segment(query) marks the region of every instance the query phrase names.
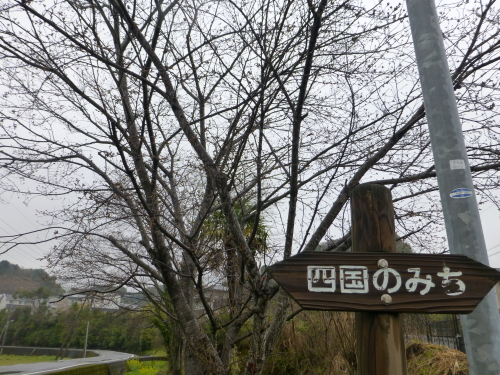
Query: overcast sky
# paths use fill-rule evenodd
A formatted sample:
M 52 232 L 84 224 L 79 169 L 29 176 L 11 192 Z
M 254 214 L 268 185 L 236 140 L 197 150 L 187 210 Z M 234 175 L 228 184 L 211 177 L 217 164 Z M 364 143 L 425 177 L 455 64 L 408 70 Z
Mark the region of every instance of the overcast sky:
M 20 233 L 32 231 L 43 228 L 42 224 L 48 220 L 37 215 L 37 210 L 52 209 L 57 202 L 50 201 L 42 197 L 31 200 L 27 206 L 23 200 L 11 195 L 4 195 L 0 198 L 4 201 L 0 203 L 0 235 L 14 235 Z M 496 207 L 491 203 L 488 202 L 480 206 L 484 233 L 486 242 L 486 246 L 490 255 L 490 263 L 493 267 L 500 268 L 500 213 Z M 6 260 L 19 265 L 25 268 L 42 268 L 46 266 L 45 262 L 41 260 L 54 244 L 48 243 L 33 245 L 22 245 L 10 251 L 6 254 L 0 255 L 0 260 Z M 34 240 L 45 240 L 51 237 L 53 233 L 45 232 L 41 232 L 30 239 Z M 0 252 L 6 248 L 3 246 L 0 250 Z
M 13 235 L 25 232 L 34 231 L 43 228 L 43 224 L 48 220 L 38 216 L 36 211 L 48 208 L 55 203 L 41 198 L 35 199 L 26 205 L 23 200 L 13 196 L 3 195 L 3 200 L 0 204 L 0 235 Z M 7 254 L 0 255 L 0 260 L 7 260 L 12 263 L 18 264 L 24 268 L 45 268 L 47 264 L 41 258 L 50 250 L 51 244 L 45 243 L 46 244 L 28 245 L 22 245 L 9 251 Z M 46 239 L 49 233 L 41 232 L 30 237 L 33 239 L 40 240 Z M 2 250 L 6 249 L 3 246 Z
M 27 205 L 21 200 L 13 196 L 3 196 L 4 203 L 0 203 L 0 235 L 12 235 L 24 232 L 33 231 L 42 228 L 42 223 L 47 222 L 47 218 L 43 218 L 37 215 L 37 210 L 44 209 L 52 209 L 57 202 L 46 200 L 41 197 L 33 200 Z M 496 268 L 500 268 L 500 213 L 496 207 L 490 202 L 481 205 L 481 215 L 486 244 L 490 258 L 490 265 Z M 22 245 L 10 251 L 6 254 L 0 255 L 0 260 L 7 260 L 12 263 L 18 264 L 24 268 L 44 268 L 47 264 L 41 259 L 50 249 L 53 244 L 49 243 L 34 245 Z M 51 237 L 52 233 L 45 232 L 41 232 L 35 236 L 37 240 L 45 240 Z

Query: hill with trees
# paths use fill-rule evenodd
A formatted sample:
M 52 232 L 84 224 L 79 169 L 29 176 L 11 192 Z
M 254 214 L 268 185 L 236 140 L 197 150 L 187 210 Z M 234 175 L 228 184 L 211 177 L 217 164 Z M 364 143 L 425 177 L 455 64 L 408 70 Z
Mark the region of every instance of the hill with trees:
M 51 295 L 58 295 L 63 292 L 63 288 L 57 282 L 57 277 L 48 275 L 46 271 L 42 269 L 26 269 L 22 268 L 18 265 L 10 263 L 6 260 L 2 260 L 0 263 L 0 293 L 6 293 L 13 294 L 17 292 L 25 292 L 34 291 L 40 288 L 43 288 L 49 291 Z

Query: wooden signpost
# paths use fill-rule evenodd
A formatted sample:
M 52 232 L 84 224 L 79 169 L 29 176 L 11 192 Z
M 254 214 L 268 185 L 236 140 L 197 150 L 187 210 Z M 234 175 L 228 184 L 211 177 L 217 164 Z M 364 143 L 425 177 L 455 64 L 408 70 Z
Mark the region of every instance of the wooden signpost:
M 466 314 L 472 312 L 500 278 L 500 272 L 464 256 L 456 255 L 409 254 L 397 253 L 351 253 L 313 252 L 299 254 L 269 268 L 273 277 L 297 302 L 303 309 L 316 310 L 430 313 L 455 313 Z
M 406 364 L 402 326 L 398 312 L 422 313 L 470 313 L 500 279 L 500 272 L 464 256 L 396 253 L 396 240 L 393 209 L 390 190 L 380 185 L 361 185 L 353 191 L 351 196 L 352 228 L 351 232 L 353 253 L 317 252 L 301 253 L 268 268 L 274 279 L 303 309 L 316 310 L 356 311 L 358 375 L 406 375 Z

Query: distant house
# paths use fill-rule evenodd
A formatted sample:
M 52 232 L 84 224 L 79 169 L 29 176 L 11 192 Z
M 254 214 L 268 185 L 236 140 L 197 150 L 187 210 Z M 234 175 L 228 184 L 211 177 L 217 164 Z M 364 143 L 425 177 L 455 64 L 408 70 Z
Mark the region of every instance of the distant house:
M 36 307 L 40 305 L 40 300 L 31 298 L 22 298 L 16 295 L 17 293 L 24 292 L 30 292 L 35 291 L 40 288 L 40 285 L 36 282 L 28 278 L 11 273 L 0 275 L 0 310 L 6 309 L 13 310 L 19 307 Z
M 144 293 L 136 292 L 127 292 L 122 295 L 121 301 L 121 305 L 133 308 L 141 307 L 146 306 L 149 302 L 145 294 Z
M 40 299 L 15 297 L 15 294 L 5 293 L 0 293 L 0 310 L 7 309 L 11 311 L 17 308 L 24 307 L 36 307 L 40 306 L 41 301 Z M 86 295 L 75 295 L 64 298 L 61 301 L 60 297 L 52 296 L 47 300 L 49 308 L 56 310 L 67 310 L 75 303 L 79 305 L 83 303 L 90 304 L 90 299 L 86 299 Z M 91 308 L 106 311 L 114 311 L 118 310 L 119 297 L 113 296 L 114 297 L 109 296 L 105 299 L 99 298 L 94 298 Z
M 218 310 L 224 308 L 228 306 L 228 288 L 223 285 L 214 285 L 204 289 L 204 295 L 207 303 L 213 311 Z M 200 298 L 197 293 L 195 296 L 195 309 L 197 317 L 202 317 L 205 313 L 205 309 Z
M 68 310 L 75 302 L 78 306 L 79 305 L 83 303 L 85 298 L 84 296 L 76 295 L 78 296 L 74 296 L 64 297 L 66 298 L 62 299 L 59 297 L 51 297 L 49 300 L 49 306 L 54 309 L 58 311 L 63 311 Z
M 1 293 L 0 296 L 0 310 L 6 309 L 11 311 L 19 307 L 32 307 L 33 305 L 33 301 L 28 299 L 20 298 L 15 298 L 12 294 L 6 293 Z
M 102 311 L 118 311 L 121 303 L 121 295 L 113 293 L 113 294 L 98 295 L 94 298 L 93 303 L 93 307 Z
M 54 310 L 61 311 L 67 310 L 75 303 L 78 305 L 84 304 L 89 305 L 92 301 L 92 309 L 97 309 L 103 311 L 116 311 L 123 307 L 137 308 L 148 303 L 145 297 L 142 293 L 127 293 L 126 290 L 107 293 L 105 291 L 113 288 L 113 286 L 101 288 L 104 293 L 97 293 L 93 296 L 86 291 L 76 292 L 77 294 L 67 296 L 63 299 L 59 296 L 44 297 L 43 299 L 26 297 L 22 299 L 19 295 L 27 294 L 21 292 L 35 292 L 40 289 L 40 285 L 29 279 L 19 276 L 10 274 L 8 275 L 0 275 L 0 310 L 6 309 L 13 310 L 19 307 L 39 307 L 42 301 L 48 302 L 48 307 Z
M 119 310 L 121 296 L 116 294 L 100 295 L 99 294 L 93 297 L 88 296 L 85 294 L 75 294 L 77 295 L 68 296 L 61 300 L 53 296 L 49 302 L 52 307 L 57 310 L 67 310 L 75 303 L 78 305 L 85 304 L 89 306 L 92 301 L 92 309 L 97 309 L 103 311 L 115 311 Z

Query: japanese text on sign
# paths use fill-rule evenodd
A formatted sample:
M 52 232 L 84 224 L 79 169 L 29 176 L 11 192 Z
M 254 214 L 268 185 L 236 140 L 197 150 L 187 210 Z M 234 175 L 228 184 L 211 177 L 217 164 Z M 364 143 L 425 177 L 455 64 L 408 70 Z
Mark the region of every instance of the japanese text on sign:
M 377 290 L 390 294 L 398 291 L 403 287 L 410 293 L 418 292 L 421 296 L 430 292 L 436 285 L 431 274 L 421 275 L 421 269 L 416 267 L 406 269 L 412 276 L 404 282 L 399 272 L 392 268 L 385 266 L 375 272 L 370 280 L 368 272 L 368 268 L 364 266 L 357 266 L 343 265 L 339 267 L 339 275 L 340 293 L 345 294 L 351 294 L 356 293 L 365 294 L 369 292 L 370 284 Z M 327 292 L 332 293 L 336 292 L 336 269 L 332 266 L 307 266 L 308 290 L 312 292 Z M 445 293 L 450 296 L 458 296 L 465 292 L 466 286 L 464 282 L 457 278 L 463 275 L 461 271 L 451 271 L 449 267 L 443 266 L 443 272 L 436 272 L 436 278 L 437 282 L 441 287 L 445 289 Z

